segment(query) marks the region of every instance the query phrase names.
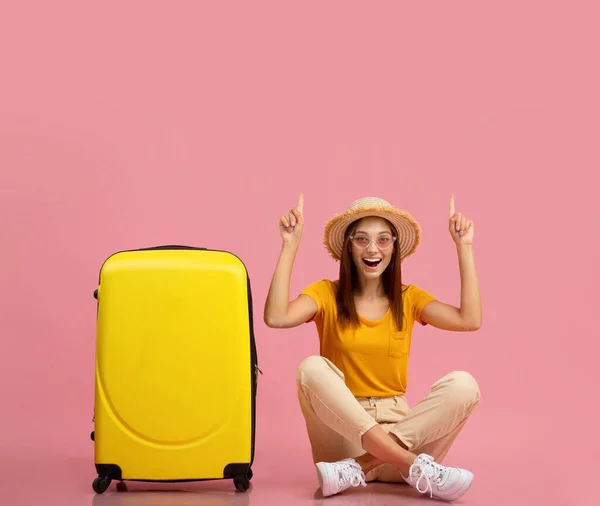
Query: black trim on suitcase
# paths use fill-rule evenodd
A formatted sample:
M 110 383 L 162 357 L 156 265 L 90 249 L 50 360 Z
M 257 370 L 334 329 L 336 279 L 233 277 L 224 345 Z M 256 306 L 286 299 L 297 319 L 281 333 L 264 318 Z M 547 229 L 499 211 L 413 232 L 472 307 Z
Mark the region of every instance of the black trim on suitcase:
M 99 477 L 103 478 L 107 478 L 111 480 L 117 480 L 122 481 L 122 473 L 121 469 L 118 465 L 112 464 L 96 464 L 95 466 Z
M 96 470 L 100 478 L 118 481 L 122 481 L 122 471 L 119 465 L 113 464 L 95 464 Z M 223 471 L 223 479 L 233 479 L 239 476 L 243 476 L 252 472 L 250 468 L 249 464 L 228 464 Z M 157 483 L 176 483 L 202 481 L 213 481 L 214 479 L 199 478 L 195 479 L 158 480 L 135 478 L 131 478 L 126 481 L 131 481 Z
M 122 478 L 122 472 L 120 466 L 113 464 L 96 464 L 96 469 L 98 473 L 98 477 L 93 482 L 93 489 L 96 493 L 101 494 L 108 489 L 113 480 L 118 481 L 117 490 L 126 490 L 124 482 Z M 240 492 L 246 492 L 249 488 L 253 473 L 248 464 L 230 464 L 225 467 L 223 479 L 233 479 L 236 490 Z M 177 483 L 190 482 L 213 481 L 213 479 L 200 478 L 196 479 L 164 480 L 157 480 L 129 478 L 127 481 L 131 481 L 153 483 Z
M 248 488 L 253 474 L 251 467 L 254 461 L 256 426 L 256 400 L 258 384 L 258 375 L 262 373 L 258 365 L 258 358 L 254 332 L 253 301 L 249 274 L 245 263 L 236 255 L 229 251 L 180 245 L 164 245 L 158 246 L 118 251 L 109 256 L 104 262 L 100 270 L 100 275 L 104 265 L 111 257 L 120 253 L 160 250 L 195 250 L 210 251 L 230 254 L 239 260 L 243 266 L 246 273 L 249 322 L 251 368 L 250 366 L 251 382 L 251 454 L 250 463 L 231 463 L 225 466 L 222 479 L 233 479 L 236 489 L 241 492 L 245 492 Z M 112 480 L 123 482 L 121 467 L 115 464 L 94 464 L 99 477 L 94 480 L 93 488 L 96 493 L 103 493 L 109 486 Z M 204 481 L 212 481 L 213 479 L 207 479 L 155 480 L 131 478 L 127 481 L 173 483 Z M 98 288 L 93 293 L 95 299 L 98 300 Z

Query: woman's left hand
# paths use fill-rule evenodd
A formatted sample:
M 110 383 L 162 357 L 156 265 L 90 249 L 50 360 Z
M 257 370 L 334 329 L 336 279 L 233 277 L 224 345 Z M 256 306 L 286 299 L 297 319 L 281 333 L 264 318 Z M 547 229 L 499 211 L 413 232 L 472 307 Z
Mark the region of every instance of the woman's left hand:
M 456 213 L 455 210 L 454 195 L 452 195 L 450 199 L 450 208 L 449 212 L 450 216 L 449 223 L 449 231 L 453 239 L 457 245 L 471 245 L 473 241 L 474 229 L 473 222 L 462 215 L 462 213 Z

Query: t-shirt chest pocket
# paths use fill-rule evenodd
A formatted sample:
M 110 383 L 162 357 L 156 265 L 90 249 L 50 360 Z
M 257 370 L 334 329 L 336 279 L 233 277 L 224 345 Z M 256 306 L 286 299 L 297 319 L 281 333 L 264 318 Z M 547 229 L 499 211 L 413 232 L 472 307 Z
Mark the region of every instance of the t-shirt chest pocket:
M 410 339 L 409 334 L 405 331 L 396 332 L 390 332 L 389 343 L 389 356 L 395 358 L 399 358 L 399 359 L 407 357 L 409 350 Z

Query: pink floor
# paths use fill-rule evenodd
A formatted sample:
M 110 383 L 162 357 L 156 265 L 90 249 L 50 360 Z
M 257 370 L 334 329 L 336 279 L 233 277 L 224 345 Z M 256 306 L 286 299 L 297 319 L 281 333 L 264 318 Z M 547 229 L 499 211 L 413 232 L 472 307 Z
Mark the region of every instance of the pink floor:
M 428 501 L 406 485 L 370 484 L 366 488 L 354 489 L 324 500 L 317 489 L 317 483 L 306 465 L 295 465 L 295 472 L 290 471 L 295 462 L 290 461 L 286 472 L 281 475 L 261 475 L 259 467 L 253 484 L 247 494 L 236 493 L 230 481 L 167 485 L 159 484 L 129 483 L 127 492 L 117 492 L 114 485 L 102 495 L 95 495 L 90 487 L 93 471 L 88 462 L 75 460 L 56 461 L 45 456 L 42 460 L 18 462 L 18 469 L 5 470 L 1 495 L 3 505 L 118 506 L 184 506 L 201 505 L 206 506 L 251 505 L 356 505 L 373 506 L 396 504 L 425 505 Z M 455 504 L 501 506 L 532 505 L 596 505 L 597 497 L 590 493 L 587 499 L 583 499 L 583 490 L 576 490 L 571 479 L 540 463 L 536 470 L 529 473 L 522 469 L 509 472 L 516 467 L 514 462 L 483 459 L 472 463 L 478 476 L 469 493 Z
M 270 443 L 263 437 L 256 456 L 252 485 L 248 493 L 236 493 L 231 481 L 223 481 L 175 484 L 128 483 L 128 492 L 117 492 L 114 484 L 102 495 L 93 494 L 91 485 L 94 475 L 92 448 L 80 445 L 70 447 L 65 440 L 60 452 L 55 445 L 39 443 L 40 447 L 15 442 L 2 444 L 0 455 L 0 506 L 46 505 L 67 506 L 171 506 L 286 505 L 355 505 L 374 506 L 398 504 L 425 505 L 429 501 L 406 485 L 370 484 L 365 488 L 353 489 L 338 496 L 325 499 L 320 495 L 307 448 L 299 439 L 288 444 L 276 435 Z M 548 505 L 599 505 L 591 483 L 599 479 L 594 467 L 595 455 L 582 453 L 565 439 L 546 446 L 543 431 L 532 437 L 528 447 L 526 437 L 515 439 L 495 432 L 478 440 L 476 433 L 485 427 L 486 421 L 481 417 L 472 424 L 471 433 L 458 442 L 447 463 L 464 465 L 472 470 L 476 477 L 470 492 L 454 504 L 494 506 Z M 510 430 L 521 424 L 525 429 L 540 420 L 514 420 Z

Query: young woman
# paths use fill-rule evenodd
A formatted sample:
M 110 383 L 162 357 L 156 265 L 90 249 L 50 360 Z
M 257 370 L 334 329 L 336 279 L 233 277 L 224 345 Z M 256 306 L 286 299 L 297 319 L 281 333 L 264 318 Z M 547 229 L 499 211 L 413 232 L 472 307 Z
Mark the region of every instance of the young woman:
M 475 331 L 482 325 L 482 310 L 472 248 L 474 224 L 454 210 L 454 196 L 450 201 L 449 232 L 456 245 L 461 279 L 460 307 L 444 304 L 414 285 L 402 285 L 401 262 L 415 251 L 420 241 L 420 228 L 412 216 L 377 198 L 361 198 L 326 224 L 323 243 L 333 258 L 340 261 L 339 280 L 323 280 L 310 285 L 295 300 L 290 300 L 289 287 L 292 269 L 303 231 L 303 198 L 300 194 L 298 206 L 279 219 L 282 247 L 266 301 L 264 319 L 269 328 L 288 328 L 315 321 L 320 340 L 320 356 L 309 357 L 302 362 L 297 373 L 298 394 L 323 495 L 329 496 L 371 481 L 405 482 L 431 497 L 451 501 L 461 497 L 471 485 L 473 474 L 468 470 L 442 466 L 441 462 L 479 401 L 480 395 L 477 383 L 467 372 L 453 372 L 436 381 L 423 400 L 410 409 L 405 398 L 412 326 L 416 322 L 452 331 Z

